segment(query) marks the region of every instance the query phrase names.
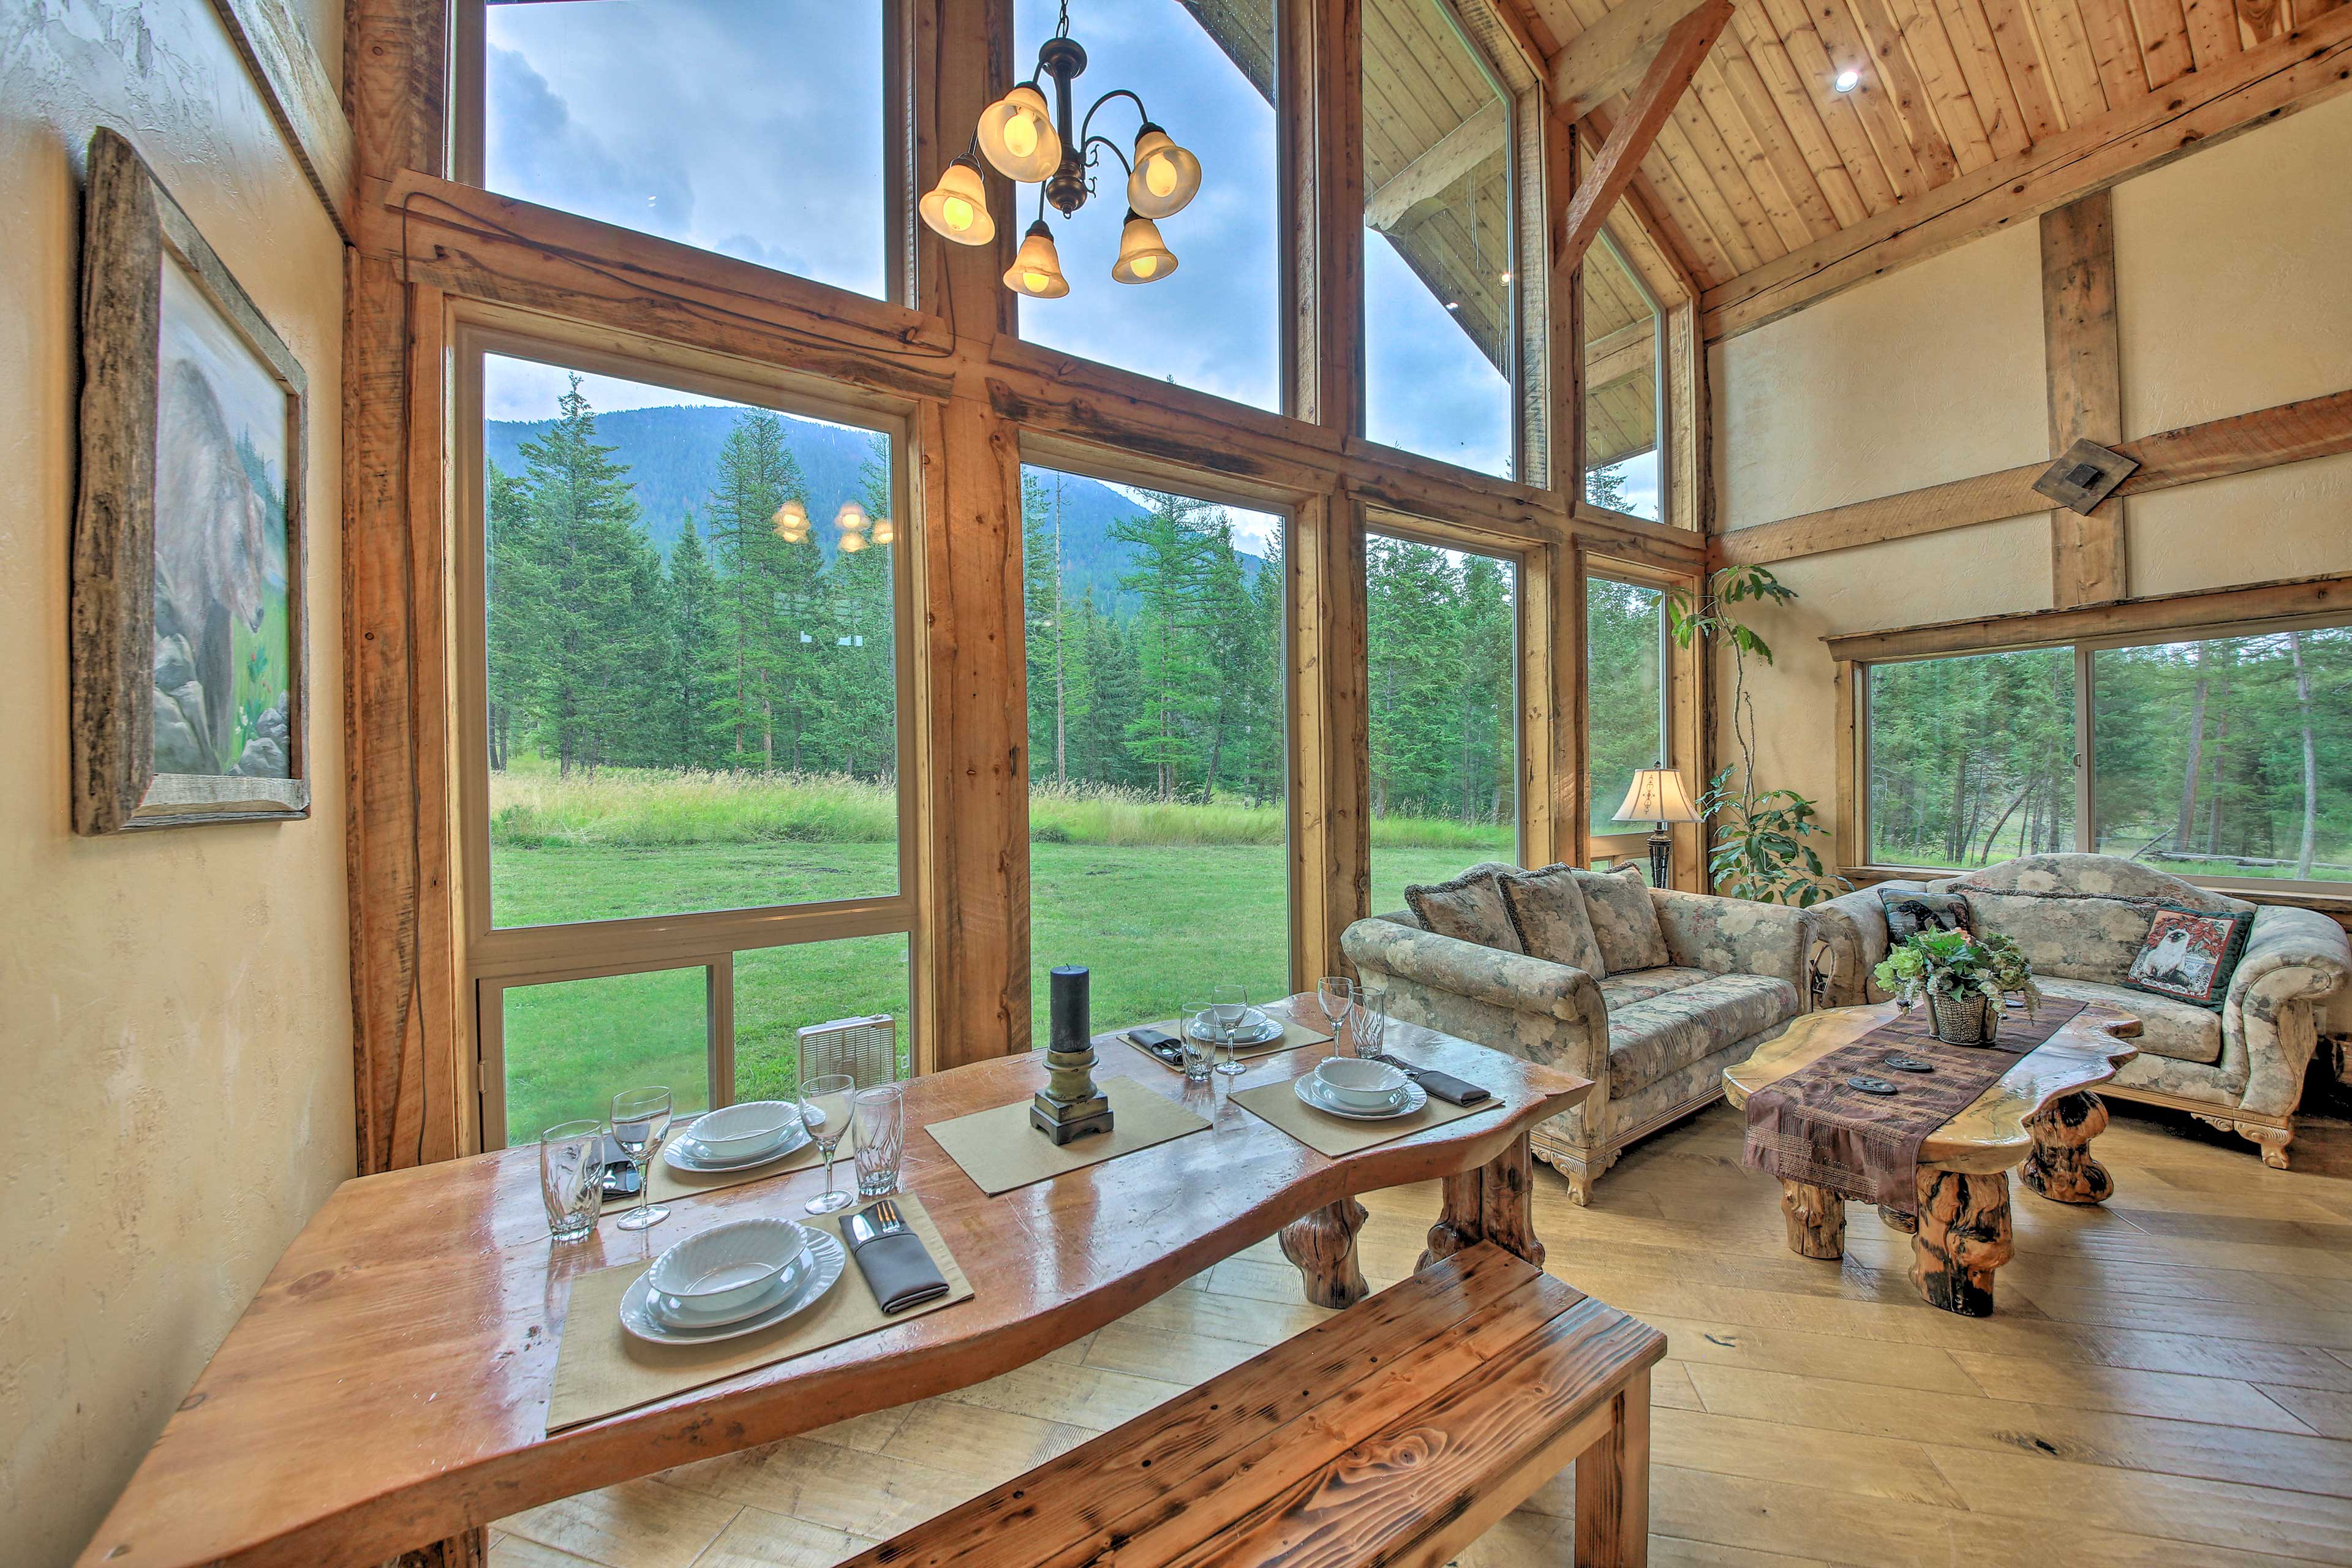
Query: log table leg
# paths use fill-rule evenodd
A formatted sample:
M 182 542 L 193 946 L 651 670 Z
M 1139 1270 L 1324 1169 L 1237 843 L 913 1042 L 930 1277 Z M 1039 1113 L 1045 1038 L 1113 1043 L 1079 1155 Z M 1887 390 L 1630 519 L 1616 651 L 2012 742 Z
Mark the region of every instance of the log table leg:
M 1301 1270 L 1306 1298 L 1313 1305 L 1344 1309 L 1362 1300 L 1370 1290 L 1358 1262 L 1356 1237 L 1368 1217 L 1368 1211 L 1353 1196 L 1316 1210 L 1282 1227 L 1278 1242 L 1285 1256 Z
M 1877 1210 L 1882 1222 L 1891 1228 L 1905 1234 L 1916 1234 L 1918 1226 L 1916 1215 L 1905 1213 L 1881 1205 Z
M 2082 1091 L 2060 1097 L 2025 1122 L 2034 1143 L 2021 1170 L 2021 1179 L 2027 1187 L 2053 1202 L 2095 1205 L 2113 1194 L 2112 1176 L 2089 1152 L 2089 1142 L 2108 1125 L 2108 1112 L 2095 1093 Z
M 1533 1161 L 1529 1138 L 1524 1133 L 1485 1166 L 1444 1179 L 1440 1218 L 1428 1233 L 1426 1247 L 1415 1267 L 1422 1268 L 1482 1241 L 1491 1241 L 1540 1269 L 1546 1252 L 1534 1232 L 1532 1218 Z
M 1993 1272 L 2013 1254 L 2007 1173 L 1970 1174 L 1924 1170 L 1918 1173 L 1917 1225 L 1910 1279 L 1929 1304 L 1961 1315 L 1986 1317 L 1993 1313 Z
M 1832 1260 L 1842 1258 L 1845 1231 L 1844 1200 L 1842 1194 L 1822 1185 L 1784 1179 L 1781 1203 L 1790 1248 L 1800 1256 L 1817 1259 Z

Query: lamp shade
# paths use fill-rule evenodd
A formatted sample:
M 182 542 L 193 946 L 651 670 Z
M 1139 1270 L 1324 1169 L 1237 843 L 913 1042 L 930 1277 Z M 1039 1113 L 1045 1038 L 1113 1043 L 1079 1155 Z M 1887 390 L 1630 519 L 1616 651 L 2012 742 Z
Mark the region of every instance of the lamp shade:
M 1139 284 L 1156 281 L 1176 271 L 1178 260 L 1165 245 L 1153 221 L 1131 210 L 1125 220 L 1119 254 L 1111 272 L 1115 279 L 1124 283 Z
M 1618 821 L 1694 822 L 1702 820 L 1677 770 L 1664 767 L 1637 770 L 1624 802 L 1614 816 Z
M 869 516 L 859 502 L 853 500 L 844 501 L 838 510 L 835 522 L 835 529 L 843 533 L 862 532 L 869 526 Z
M 1024 82 L 982 112 L 976 136 L 988 161 L 1008 178 L 1027 183 L 1043 182 L 1061 163 L 1063 149 L 1060 139 L 1053 125 L 1047 102 L 1035 85 Z
M 1188 205 L 1199 189 L 1202 173 L 1198 159 L 1189 151 L 1175 143 L 1160 126 L 1145 123 L 1135 142 L 1132 170 L 1128 185 L 1129 206 L 1150 220 L 1173 215 Z
M 926 226 L 952 242 L 973 247 L 987 245 L 996 235 L 981 170 L 968 155 L 950 163 L 933 189 L 920 199 L 919 212 Z
M 1014 291 L 1035 299 L 1058 299 L 1069 293 L 1069 284 L 1064 275 L 1050 231 L 1041 218 L 1030 226 L 1013 264 L 1003 276 L 1003 284 Z

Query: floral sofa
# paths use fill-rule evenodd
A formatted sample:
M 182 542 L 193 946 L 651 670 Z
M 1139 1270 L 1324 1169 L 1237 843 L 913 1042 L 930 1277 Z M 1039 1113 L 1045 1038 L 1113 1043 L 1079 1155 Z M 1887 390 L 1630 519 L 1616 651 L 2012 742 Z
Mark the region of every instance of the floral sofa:
M 1828 952 L 1828 1000 L 1839 1005 L 1885 999 L 1869 976 L 1890 943 L 1881 890 L 1952 892 L 1965 898 L 1977 930 L 2008 935 L 2022 948 L 2045 994 L 2109 1005 L 2141 1020 L 2140 1053 L 2100 1092 L 2188 1110 L 2259 1143 L 2268 1164 L 2284 1169 L 2305 1074 L 2316 1046 L 2316 1008 L 2352 976 L 2352 945 L 2333 920 L 2312 910 L 2251 904 L 2119 857 L 2069 853 L 2025 857 L 1952 879 L 1879 883 L 1812 907 Z M 2122 984 L 2159 904 L 2203 912 L 2255 913 L 2245 952 L 2218 1012 Z
M 1648 900 L 1655 928 L 1613 928 L 1601 899 L 1590 904 L 1603 943 L 1622 956 L 1639 953 L 1640 966 L 1602 973 L 1432 932 L 1403 910 L 1355 922 L 1343 933 L 1342 949 L 1369 991 L 1381 994 L 1389 1014 L 1590 1079 L 1596 1086 L 1582 1105 L 1540 1123 L 1532 1135 L 1535 1153 L 1568 1177 L 1575 1202 L 1588 1203 L 1593 1184 L 1629 1143 L 1707 1105 L 1722 1094 L 1722 1071 L 1778 1035 L 1810 1005 L 1816 935 L 1809 913 L 1775 905 L 1648 889 L 1634 872 L 1606 874 L 1622 910 L 1626 881 Z M 1517 871 L 1490 863 L 1471 870 Z

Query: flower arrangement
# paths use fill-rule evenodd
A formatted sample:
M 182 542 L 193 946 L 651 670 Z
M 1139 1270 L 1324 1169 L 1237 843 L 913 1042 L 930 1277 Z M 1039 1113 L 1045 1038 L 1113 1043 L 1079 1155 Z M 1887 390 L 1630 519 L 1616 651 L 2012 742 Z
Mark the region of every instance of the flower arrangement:
M 1997 1009 L 2006 996 L 2021 996 L 2028 1012 L 2037 1011 L 2042 999 L 2025 955 L 2011 939 L 1997 934 L 1976 935 L 1965 931 L 1922 931 L 1895 949 L 1873 970 L 1874 980 L 1906 1009 L 1926 998 L 1942 1023 L 1942 1012 L 1934 1005 L 1938 998 L 1967 1005 L 1969 1011 L 1988 1010 L 1979 1037 L 1990 1039 L 1997 1024 Z

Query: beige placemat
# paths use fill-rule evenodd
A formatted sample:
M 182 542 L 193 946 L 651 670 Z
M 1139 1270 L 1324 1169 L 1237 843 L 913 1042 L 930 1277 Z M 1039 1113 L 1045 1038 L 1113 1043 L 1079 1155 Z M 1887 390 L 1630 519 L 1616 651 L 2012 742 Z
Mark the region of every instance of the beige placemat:
M 671 1396 L 681 1392 L 871 1332 L 971 1299 L 973 1289 L 919 1200 L 902 1193 L 894 1199 L 950 1286 L 947 1297 L 885 1318 L 854 1258 L 845 1261 L 843 1275 L 819 1303 L 761 1332 L 704 1346 L 650 1345 L 626 1333 L 619 1321 L 619 1304 L 627 1289 L 651 1263 L 634 1263 L 583 1276 L 574 1281 L 560 1341 L 547 1422 L 550 1433 Z M 801 1222 L 840 1237 L 840 1221 L 856 1208 L 829 1215 L 795 1215 Z
M 1293 1079 L 1232 1093 L 1231 1102 L 1240 1105 L 1318 1152 L 1336 1158 L 1494 1109 L 1502 1102 L 1494 1096 L 1474 1106 L 1461 1107 L 1430 1097 L 1423 1108 L 1410 1115 L 1388 1121 L 1360 1121 L 1332 1116 L 1307 1105 L 1297 1098 Z
M 1282 1038 L 1257 1046 L 1239 1047 L 1234 1053 L 1236 1060 L 1247 1062 L 1304 1047 L 1331 1042 L 1333 1036 L 1284 1017 L 1270 1016 L 1284 1027 Z M 1180 1021 L 1170 1019 L 1115 1031 L 1115 1037 L 1171 1073 L 1182 1073 L 1181 1065 L 1167 1063 L 1126 1037 L 1132 1028 L 1153 1028 L 1172 1036 L 1181 1035 Z M 1223 1054 L 1214 1047 L 1211 1047 L 1213 1056 Z
M 1059 1147 L 1029 1124 L 1029 1100 L 930 1125 L 926 1130 L 974 1182 L 991 1196 L 1207 1129 L 1212 1123 L 1189 1110 L 1130 1079 L 1110 1078 L 1097 1080 L 1111 1104 L 1114 1126 L 1110 1133 L 1090 1135 Z
M 673 1168 L 658 1152 L 649 1163 L 650 1203 L 658 1205 L 711 1191 L 807 1169 L 822 1163 L 822 1152 L 814 1140 L 778 1160 L 744 1169 L 713 1173 L 681 1172 Z M 635 1198 L 604 1198 L 600 1213 L 612 1214 L 635 1205 Z M 845 1174 L 840 1167 L 848 1163 L 849 1152 L 845 1142 L 837 1164 L 836 1181 Z M 687 1129 L 683 1126 L 668 1134 L 673 1139 Z

